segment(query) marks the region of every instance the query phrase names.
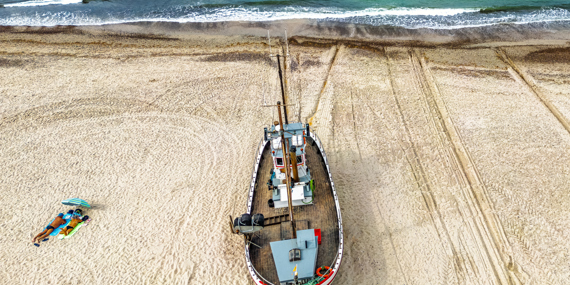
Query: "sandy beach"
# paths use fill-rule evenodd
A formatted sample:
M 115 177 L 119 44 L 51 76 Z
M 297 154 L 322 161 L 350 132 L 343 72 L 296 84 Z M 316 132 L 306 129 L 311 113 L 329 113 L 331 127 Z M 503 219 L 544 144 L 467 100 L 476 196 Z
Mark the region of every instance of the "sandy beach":
M 287 29 L 290 55 L 284 68 L 290 119 L 310 124 L 325 146 L 339 196 L 343 220 L 345 244 L 343 264 L 334 284 L 566 284 L 570 278 L 570 102 L 570 28 L 553 23 L 546 26 L 507 25 L 450 31 L 390 29 L 385 27 L 315 24 L 301 20 L 270 23 L 215 23 L 207 24 L 147 23 L 76 27 L 0 27 L 0 228 L 0 284 L 251 284 L 244 257 L 243 240 L 228 231 L 228 216 L 244 213 L 255 152 L 264 127 L 276 119 L 276 110 L 260 107 L 281 100 L 276 61 L 269 57 L 266 33 L 272 31 L 271 52 L 286 52 L 282 30 Z M 84 198 L 94 206 L 87 213 L 93 221 L 68 240 L 51 240 L 36 248 L 31 241 L 58 213 L 72 209 L 59 203 L 70 197 Z

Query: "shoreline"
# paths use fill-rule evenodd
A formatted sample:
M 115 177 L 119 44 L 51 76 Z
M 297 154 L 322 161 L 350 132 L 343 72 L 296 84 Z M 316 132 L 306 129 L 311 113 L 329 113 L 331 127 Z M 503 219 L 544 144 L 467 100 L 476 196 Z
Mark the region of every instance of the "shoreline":
M 89 26 L 0 26 L 0 33 L 57 34 L 82 34 L 87 33 L 95 35 L 128 36 L 146 35 L 150 40 L 153 36 L 157 39 L 190 39 L 194 36 L 222 36 L 253 37 L 262 41 L 267 38 L 268 30 L 272 39 L 283 39 L 285 30 L 290 40 L 301 42 L 334 42 L 350 44 L 378 44 L 388 46 L 407 46 L 422 47 L 483 45 L 497 43 L 517 45 L 526 42 L 530 44 L 551 44 L 562 45 L 570 41 L 570 22 L 556 22 L 525 24 L 504 24 L 454 29 L 430 29 L 426 28 L 412 29 L 389 26 L 377 26 L 337 22 L 323 22 L 316 20 L 295 20 L 256 22 L 220 22 L 198 23 L 163 22 L 139 22 Z

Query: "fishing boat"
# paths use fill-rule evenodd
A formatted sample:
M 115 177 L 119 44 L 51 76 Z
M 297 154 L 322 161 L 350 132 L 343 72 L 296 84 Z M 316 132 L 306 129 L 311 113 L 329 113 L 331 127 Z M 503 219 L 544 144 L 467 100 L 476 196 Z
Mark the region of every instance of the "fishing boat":
M 309 125 L 298 122 L 288 123 L 286 106 L 277 101 L 279 119 L 263 130 L 263 135 L 257 148 L 250 187 L 248 193 L 247 212 L 234 219 L 230 215 L 230 226 L 233 234 L 243 235 L 245 243 L 245 254 L 247 269 L 255 284 L 273 284 L 277 285 L 306 284 L 310 285 L 323 284 L 331 284 L 339 271 L 343 255 L 343 235 L 342 222 L 338 198 L 325 151 L 317 135 L 311 130 Z M 277 55 L 282 94 L 283 85 L 279 55 Z

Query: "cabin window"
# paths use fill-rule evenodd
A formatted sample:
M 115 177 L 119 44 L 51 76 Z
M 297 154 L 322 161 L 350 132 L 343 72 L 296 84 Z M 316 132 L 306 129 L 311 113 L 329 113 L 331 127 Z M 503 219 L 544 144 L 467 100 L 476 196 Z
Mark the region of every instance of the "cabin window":
M 275 149 L 279 149 L 283 148 L 281 146 L 281 138 L 279 137 L 272 140 L 272 147 L 275 151 Z
M 302 146 L 304 144 L 303 135 L 293 135 L 292 138 L 292 144 L 295 146 Z
M 297 165 L 302 165 L 303 163 L 303 156 L 301 155 L 299 156 L 297 156 Z
M 278 166 L 284 166 L 283 159 L 284 158 L 277 157 L 275 161 L 277 167 Z
M 301 260 L 301 250 L 297 248 L 298 249 L 291 249 L 289 252 L 289 261 L 291 262 Z

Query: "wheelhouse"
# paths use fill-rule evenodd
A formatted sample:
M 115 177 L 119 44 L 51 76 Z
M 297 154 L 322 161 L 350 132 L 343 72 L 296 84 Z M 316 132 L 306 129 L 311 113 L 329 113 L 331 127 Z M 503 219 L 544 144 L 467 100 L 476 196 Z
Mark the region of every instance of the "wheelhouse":
M 285 165 L 289 165 L 292 172 L 297 174 L 291 186 L 292 192 L 292 202 L 293 206 L 298 206 L 308 204 L 312 204 L 311 176 L 310 171 L 306 166 L 306 138 L 308 131 L 308 126 L 300 123 L 283 124 L 283 136 L 281 136 L 280 127 L 277 121 L 269 130 L 265 128 L 265 137 L 270 141 L 272 160 L 273 158 L 273 172 L 270 180 L 268 184 L 273 190 L 273 201 L 276 208 L 286 207 L 288 206 L 285 177 L 286 177 Z M 284 147 L 287 151 L 288 155 L 285 159 L 283 155 Z M 284 161 L 288 159 L 291 161 Z

